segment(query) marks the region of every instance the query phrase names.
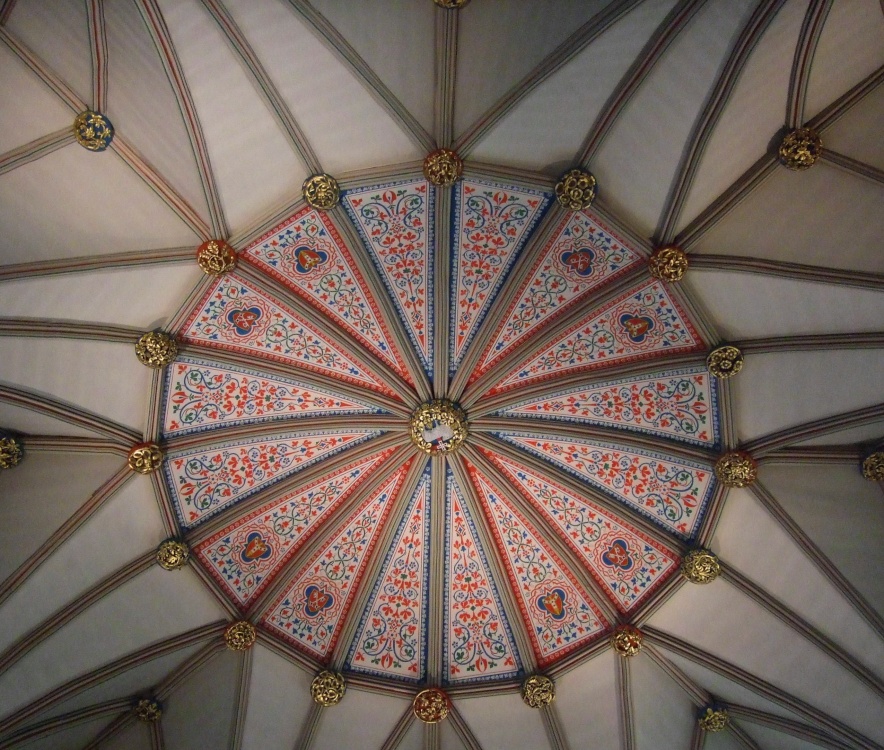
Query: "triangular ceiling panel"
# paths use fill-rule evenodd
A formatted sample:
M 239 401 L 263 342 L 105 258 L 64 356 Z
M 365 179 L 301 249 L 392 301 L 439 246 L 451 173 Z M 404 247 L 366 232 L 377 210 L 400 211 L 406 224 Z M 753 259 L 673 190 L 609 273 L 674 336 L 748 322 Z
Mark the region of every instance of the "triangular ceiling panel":
M 351 688 L 347 692 L 347 698 L 335 707 L 335 713 L 323 712 L 324 718 L 319 722 L 314 734 L 311 746 L 317 750 L 338 750 L 344 748 L 381 748 L 401 716 L 407 711 L 411 711 L 411 701 L 404 696 L 389 691 L 361 690 Z
M 169 453 L 164 463 L 165 479 L 181 524 L 187 527 L 192 527 L 237 502 L 322 459 L 354 446 L 381 433 L 363 429 L 343 430 L 324 430 L 292 432 L 267 438 L 259 438 L 221 443 L 213 446 Z
M 552 747 L 549 742 L 541 713 L 537 711 L 528 710 L 519 695 L 512 692 L 478 696 L 464 700 L 456 700 L 455 706 L 465 721 L 478 743 L 470 746 L 497 750 L 520 747 L 541 750 Z M 505 717 L 504 720 L 489 721 L 489 717 Z
M 819 747 L 833 747 L 829 742 L 817 744 L 803 737 L 798 737 L 771 727 L 753 723 L 740 719 L 739 725 L 751 739 L 761 747 L 777 748 L 777 750 L 812 750 Z M 741 744 L 740 748 L 746 746 Z
M 114 735 L 101 745 L 101 750 L 152 750 L 153 746 L 151 729 L 147 724 L 140 722 L 136 722 Z
M 434 191 L 424 179 L 369 187 L 344 192 L 343 202 L 397 308 L 402 322 L 428 373 L 432 373 L 434 257 Z
M 647 433 L 710 447 L 718 445 L 720 438 L 720 424 L 717 383 L 704 366 L 672 371 L 664 371 L 650 376 L 644 375 L 573 388 L 521 402 L 498 411 L 498 415 L 601 426 Z
M 304 417 L 339 415 L 380 414 L 381 410 L 351 397 L 306 385 L 295 380 L 238 366 L 220 366 L 203 359 L 181 356 L 167 369 L 163 434 L 168 437 L 194 433 L 221 427 Z
M 533 190 L 473 179 L 459 181 L 455 188 L 453 204 L 453 246 L 450 312 L 450 372 L 454 373 L 514 261 L 549 204 L 551 195 Z
M 509 372 L 491 392 L 502 392 L 562 375 L 575 374 L 616 364 L 650 359 L 665 355 L 703 350 L 705 345 L 688 317 L 661 282 L 654 281 L 628 291 L 602 308 L 594 310 L 555 338 L 551 344 Z
M 884 142 L 880 139 L 867 137 L 869 130 L 884 120 L 884 88 L 878 87 L 846 113 L 825 131 L 825 145 L 835 151 L 868 164 L 880 170 L 884 170 Z
M 621 746 L 620 693 L 618 686 L 618 665 L 616 661 L 621 658 L 612 650 L 605 650 L 574 669 L 569 671 L 556 680 L 556 710 L 570 747 L 603 748 L 616 748 Z
M 348 667 L 354 671 L 418 682 L 425 680 L 427 664 L 427 639 L 429 592 L 429 553 L 430 477 L 429 466 L 425 471 L 402 518 L 378 576 L 372 588 L 372 594 L 365 608 L 347 659 Z
M 565 216 L 524 279 L 507 309 L 506 316 L 488 345 L 477 371 L 481 374 L 528 337 L 543 330 L 574 304 L 583 299 L 591 292 L 621 276 L 641 261 L 642 256 L 625 241 L 598 219 L 587 212 L 574 212 Z
M 539 662 L 543 665 L 570 652 L 601 634 L 607 623 L 591 597 L 576 580 L 573 574 L 531 525 L 473 465 L 468 464 L 470 476 L 477 491 L 506 569 Z
M 72 721 L 55 727 L 55 731 L 50 730 L 25 745 L 18 745 L 18 747 L 25 747 L 29 750 L 79 750 L 79 748 L 87 747 L 91 742 L 111 720 L 113 716 L 104 715 L 99 718 L 77 722 Z
M 324 661 L 331 653 L 365 571 L 366 564 L 377 542 L 378 534 L 398 497 L 412 461 L 408 461 L 358 507 L 341 526 L 328 536 L 324 544 L 300 570 L 299 574 L 272 606 L 263 619 L 264 624 L 300 649 Z
M 341 326 L 402 376 L 408 379 L 408 373 L 387 326 L 382 317 L 377 301 L 336 228 L 323 213 L 308 207 L 268 232 L 243 251 L 241 255 L 300 295 L 322 315 L 329 315 Z
M 394 395 L 386 385 L 363 364 L 315 328 L 303 317 L 266 292 L 243 280 L 233 273 L 217 280 L 194 307 L 186 323 L 182 326 L 181 335 L 185 341 L 247 354 L 251 354 L 304 368 L 313 372 L 334 377 L 349 383 Z
M 580 439 L 556 438 L 517 432 L 494 433 L 500 438 L 546 460 L 607 493 L 680 537 L 689 538 L 695 534 L 716 484 L 711 466 L 684 459 L 677 459 L 654 452 Z
M 636 746 L 640 748 L 653 748 L 657 750 L 681 750 L 691 747 L 691 740 L 696 724 L 696 709 L 687 693 L 650 659 L 642 657 L 630 660 L 628 667 L 630 678 L 630 691 Z
M 534 505 L 559 532 L 562 539 L 573 549 L 618 608 L 624 612 L 628 612 L 674 573 L 680 561 L 676 553 L 632 527 L 616 520 L 614 516 L 597 505 L 549 481 L 539 474 L 498 454 L 483 449 L 483 453 L 496 462 L 530 503 Z
M 517 675 L 522 667 L 488 561 L 473 520 L 451 473 L 447 476 L 445 588 L 443 671 L 445 683 L 454 684 L 474 681 L 478 678 L 511 678 Z
M 199 544 L 194 552 L 211 574 L 240 604 L 247 605 L 269 585 L 273 576 L 316 532 L 330 515 L 389 458 L 394 449 L 388 449 L 353 462 L 251 512 Z
M 0 399 L 0 423 L 5 428 L 14 432 L 36 435 L 86 437 L 94 438 L 104 434 L 100 430 L 90 429 L 86 423 L 75 423 L 61 418 L 57 418 L 47 413 L 33 409 Z

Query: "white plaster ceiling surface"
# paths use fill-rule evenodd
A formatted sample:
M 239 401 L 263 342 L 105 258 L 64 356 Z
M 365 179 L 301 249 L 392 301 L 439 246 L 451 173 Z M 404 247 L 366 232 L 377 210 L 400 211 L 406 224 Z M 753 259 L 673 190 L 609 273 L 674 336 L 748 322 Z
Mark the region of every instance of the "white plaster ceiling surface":
M 884 164 L 880 137 L 884 83 L 884 6 L 877 0 L 471 0 L 460 10 L 418 0 L 0 0 L 0 429 L 25 445 L 20 465 L 0 471 L 0 750 L 502 749 L 753 750 L 884 748 L 884 494 L 859 469 L 864 456 L 884 448 Z M 471 432 L 457 453 L 422 454 L 409 439 L 411 412 L 436 396 L 462 404 Z M 783 133 L 806 125 L 821 134 L 822 158 L 806 172 L 789 171 L 775 155 Z M 574 166 L 594 172 L 599 194 L 592 206 L 574 213 L 556 203 L 554 184 Z M 105 113 L 116 128 L 110 148 L 95 154 L 77 144 L 71 123 L 86 108 Z M 163 371 L 140 365 L 133 344 L 154 328 L 176 336 L 181 352 Z M 724 487 L 712 470 L 720 454 L 740 448 L 757 461 L 758 479 L 743 489 Z M 466 166 L 453 188 L 429 184 L 420 161 L 438 147 L 456 149 Z M 675 283 L 651 278 L 647 257 L 665 243 L 688 252 L 688 275 Z M 680 558 L 697 546 L 718 554 L 723 573 L 705 586 L 680 576 Z M 209 277 L 195 263 L 198 245 L 225 239 L 239 254 L 236 270 Z M 339 180 L 341 204 L 322 212 L 303 202 L 302 182 L 323 171 Z M 324 667 L 344 673 L 348 688 L 340 704 L 322 708 L 311 699 L 311 680 Z M 446 691 L 451 713 L 439 724 L 424 724 L 412 712 L 412 699 L 427 685 Z M 746 366 L 730 380 L 711 376 L 706 354 L 725 342 L 741 348 Z M 143 477 L 127 468 L 129 449 L 147 440 L 166 450 L 161 470 Z M 537 672 L 553 678 L 557 699 L 540 710 L 524 704 L 519 685 Z M 191 558 L 181 571 L 162 570 L 154 552 L 169 537 L 188 542 Z M 640 628 L 644 648 L 628 659 L 612 650 L 609 635 L 622 623 Z M 255 624 L 258 641 L 244 652 L 226 648 L 224 630 L 238 619 Z M 710 704 L 728 709 L 725 731 L 706 732 L 696 719 Z M 132 709 L 142 697 L 159 701 L 160 720 L 141 723 Z

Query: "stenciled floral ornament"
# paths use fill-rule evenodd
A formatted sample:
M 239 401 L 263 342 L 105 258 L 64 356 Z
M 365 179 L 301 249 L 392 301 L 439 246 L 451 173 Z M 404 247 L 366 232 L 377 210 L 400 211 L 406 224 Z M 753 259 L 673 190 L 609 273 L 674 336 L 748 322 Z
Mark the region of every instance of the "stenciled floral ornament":
M 668 245 L 657 249 L 653 252 L 648 261 L 649 272 L 655 278 L 669 282 L 677 282 L 683 278 L 688 268 L 688 258 L 686 253 L 680 248 L 674 245 Z
M 612 647 L 616 653 L 623 657 L 631 657 L 636 655 L 641 651 L 643 640 L 643 635 L 639 629 L 631 625 L 625 624 L 616 627 L 612 633 L 610 638 L 610 642 Z
M 441 148 L 433 151 L 426 156 L 423 165 L 423 172 L 428 181 L 439 187 L 450 187 L 460 178 L 463 172 L 463 162 L 457 153 L 449 149 Z
M 719 559 L 710 550 L 699 548 L 690 551 L 684 556 L 680 569 L 681 575 L 691 583 L 700 584 L 707 584 L 712 582 L 720 575 L 721 567 Z
M 131 470 L 137 473 L 146 475 L 154 472 L 158 470 L 162 464 L 164 459 L 164 451 L 155 443 L 149 443 L 141 443 L 133 446 L 128 455 L 128 465 Z
M 340 189 L 336 180 L 328 174 L 323 173 L 310 176 L 303 182 L 302 191 L 304 199 L 311 208 L 322 210 L 330 210 L 338 204 L 340 197 Z
M 165 332 L 157 330 L 145 333 L 139 339 L 135 346 L 136 355 L 141 363 L 153 369 L 160 369 L 172 363 L 178 355 L 178 346 L 174 338 Z
M 202 243 L 197 250 L 197 259 L 199 267 L 208 275 L 219 276 L 234 269 L 237 264 L 237 253 L 226 241 L 213 239 Z
M 418 693 L 414 698 L 412 709 L 415 716 L 424 723 L 432 724 L 440 722 L 446 718 L 450 711 L 449 699 L 445 692 L 437 688 L 427 688 Z
M 330 707 L 339 703 L 342 699 L 346 691 L 346 684 L 344 676 L 340 673 L 329 670 L 322 670 L 314 678 L 311 684 L 311 696 L 318 705 L 325 707 Z
M 823 151 L 821 138 L 816 132 L 808 128 L 800 128 L 789 131 L 783 138 L 778 149 L 779 162 L 792 171 L 805 171 L 814 165 L 820 157 Z
M 226 628 L 224 635 L 225 640 L 229 649 L 236 651 L 245 651 L 252 647 L 256 640 L 257 632 L 254 626 L 247 621 L 237 621 Z
M 429 454 L 436 453 L 452 453 L 463 443 L 469 432 L 466 415 L 460 407 L 446 399 L 436 399 L 422 405 L 413 413 L 411 423 L 411 437 L 414 444 L 422 451 Z
M 95 152 L 100 152 L 106 150 L 113 140 L 114 134 L 114 129 L 109 119 L 103 114 L 91 110 L 87 110 L 77 115 L 74 122 L 73 129 L 78 143 L 86 149 Z
M 143 698 L 138 701 L 133 708 L 133 712 L 135 716 L 139 721 L 147 723 L 153 723 L 158 721 L 162 715 L 162 707 L 159 701 L 153 698 Z
M 728 345 L 723 345 L 711 351 L 707 357 L 707 367 L 712 375 L 719 379 L 727 379 L 737 374 L 742 370 L 744 363 L 744 359 L 740 350 L 736 347 Z
M 13 468 L 20 463 L 24 455 L 22 442 L 16 438 L 8 434 L 0 435 L 0 470 L 9 469 Z
M 555 685 L 552 679 L 545 675 L 538 674 L 527 677 L 523 682 L 521 686 L 521 695 L 524 702 L 529 706 L 533 708 L 540 708 L 548 706 L 555 700 Z
M 698 725 L 706 732 L 714 733 L 722 731 L 727 727 L 729 719 L 726 709 L 712 706 L 708 706 L 703 709 L 698 717 Z
M 572 169 L 563 175 L 555 187 L 555 194 L 560 206 L 573 211 L 578 211 L 588 208 L 595 198 L 597 190 L 596 178 L 589 172 L 581 169 Z
M 757 465 L 753 458 L 745 451 L 734 451 L 723 454 L 717 461 L 715 467 L 715 475 L 726 487 L 735 488 L 745 487 L 753 483 L 757 477 Z
M 173 539 L 169 539 L 161 543 L 157 549 L 156 554 L 157 563 L 165 570 L 170 571 L 182 569 L 187 564 L 190 554 L 189 546 L 185 542 Z
M 884 451 L 877 451 L 867 456 L 862 463 L 862 471 L 864 478 L 870 481 L 884 481 Z

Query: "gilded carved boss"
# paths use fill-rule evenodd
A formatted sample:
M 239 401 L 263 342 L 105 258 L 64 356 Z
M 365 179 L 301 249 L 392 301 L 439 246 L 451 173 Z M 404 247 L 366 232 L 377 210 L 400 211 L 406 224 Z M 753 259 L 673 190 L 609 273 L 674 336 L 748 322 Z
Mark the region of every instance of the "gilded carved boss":
M 128 464 L 130 469 L 139 474 L 149 474 L 159 469 L 164 459 L 164 453 L 160 447 L 154 443 L 145 443 L 134 446 L 130 451 L 128 457 Z
M 822 154 L 822 142 L 818 134 L 809 128 L 800 128 L 791 131 L 785 135 L 778 149 L 778 156 L 781 163 L 792 171 L 803 171 L 808 169 L 816 163 Z
M 217 276 L 230 271 L 236 267 L 237 263 L 236 251 L 226 242 L 222 240 L 210 240 L 201 244 L 197 251 L 197 260 L 200 267 L 207 275 Z
M 707 366 L 711 374 L 717 378 L 722 379 L 726 379 L 735 375 L 741 371 L 744 363 L 744 359 L 740 350 L 736 347 L 728 345 L 724 345 L 713 350 L 707 357 Z
M 553 681 L 548 677 L 544 675 L 532 675 L 524 680 L 521 687 L 521 694 L 524 702 L 529 706 L 533 708 L 541 708 L 549 705 L 555 700 L 555 686 Z
M 454 403 L 446 399 L 437 399 L 422 405 L 414 412 L 411 422 L 411 437 L 414 444 L 425 453 L 451 453 L 461 445 L 468 435 L 468 425 L 465 413 Z
M 443 720 L 448 716 L 450 709 L 448 697 L 443 691 L 437 688 L 428 688 L 419 692 L 413 701 L 413 712 L 416 717 L 423 722 L 430 724 L 437 723 Z
M 423 172 L 425 176 L 432 184 L 442 187 L 448 187 L 454 184 L 460 177 L 463 171 L 463 162 L 457 153 L 451 149 L 440 148 L 428 154 L 423 163 Z
M 239 621 L 230 625 L 225 631 L 224 638 L 229 649 L 236 651 L 244 651 L 250 648 L 255 642 L 257 635 L 255 627 L 250 623 L 246 621 Z
M 698 721 L 699 725 L 704 731 L 712 733 L 724 730 L 727 726 L 729 718 L 726 710 L 722 708 L 717 709 L 712 707 L 707 707 L 703 713 L 699 716 Z
M 612 632 L 610 640 L 612 646 L 616 653 L 624 657 L 629 657 L 637 655 L 641 651 L 643 639 L 643 635 L 639 629 L 630 625 L 620 625 Z
M 73 127 L 74 133 L 79 144 L 88 150 L 95 152 L 104 151 L 112 142 L 114 135 L 114 129 L 109 119 L 103 114 L 87 109 L 76 117 Z
M 189 558 L 189 546 L 185 543 L 178 540 L 171 539 L 163 542 L 158 548 L 156 554 L 156 558 L 159 565 L 164 569 L 169 571 L 181 569 L 187 562 Z
M 683 577 L 690 582 L 698 584 L 705 584 L 710 583 L 718 577 L 721 571 L 719 559 L 711 551 L 704 549 L 695 549 L 687 553 L 683 559 L 680 570 Z
M 555 187 L 555 192 L 558 202 L 565 208 L 574 211 L 582 210 L 589 207 L 596 196 L 597 188 L 596 178 L 589 172 L 579 169 L 573 169 L 564 174 Z
M 688 258 L 685 252 L 675 245 L 670 245 L 659 248 L 653 252 L 648 261 L 649 271 L 653 277 L 670 282 L 677 282 L 683 278 L 688 268 Z
M 147 723 L 152 723 L 157 721 L 161 718 L 162 712 L 162 708 L 160 703 L 154 699 L 149 698 L 145 698 L 138 701 L 133 710 L 136 718 L 140 721 Z
M 333 706 L 339 703 L 342 699 L 346 691 L 346 685 L 345 680 L 342 674 L 328 670 L 323 670 L 316 675 L 311 684 L 311 695 L 315 703 L 325 707 Z
M 862 466 L 863 477 L 870 481 L 884 481 L 884 452 L 878 451 L 867 456 L 864 460 Z
M 302 185 L 303 197 L 307 204 L 313 208 L 321 210 L 330 210 L 338 204 L 340 197 L 340 189 L 336 179 L 325 173 L 309 176 Z
M 9 469 L 18 465 L 21 461 L 23 457 L 23 450 L 22 443 L 18 440 L 10 436 L 0 437 L 0 469 Z
M 178 346 L 173 337 L 163 331 L 152 331 L 142 335 L 135 346 L 136 355 L 141 363 L 153 369 L 160 369 L 173 362 L 178 353 Z
M 757 464 L 748 453 L 741 451 L 734 451 L 722 455 L 718 460 L 715 466 L 715 473 L 718 479 L 727 487 L 738 488 L 745 487 L 753 483 L 757 477 Z

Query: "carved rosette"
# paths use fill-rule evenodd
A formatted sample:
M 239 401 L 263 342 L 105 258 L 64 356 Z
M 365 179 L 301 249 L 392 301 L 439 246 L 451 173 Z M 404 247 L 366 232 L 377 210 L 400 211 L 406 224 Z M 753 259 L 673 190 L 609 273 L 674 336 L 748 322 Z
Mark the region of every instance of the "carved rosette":
M 114 135 L 114 129 L 109 119 L 103 114 L 91 110 L 87 110 L 76 116 L 73 127 L 74 133 L 79 144 L 88 150 L 95 152 L 104 151 L 112 142 Z
M 884 481 L 884 452 L 880 451 L 871 454 L 864 459 L 862 466 L 862 471 L 864 478 L 870 481 Z
M 330 210 L 338 204 L 340 197 L 340 190 L 337 181 L 329 175 L 325 173 L 309 176 L 304 182 L 302 188 L 303 197 L 307 204 L 313 208 L 323 210 Z
M 643 639 L 643 635 L 639 629 L 630 625 L 620 625 L 611 633 L 610 642 L 612 647 L 616 653 L 623 657 L 631 657 L 636 655 L 641 651 Z
M 548 706 L 555 700 L 555 683 L 547 676 L 538 674 L 527 677 L 523 682 L 521 688 L 521 693 L 523 701 L 529 706 L 533 708 L 540 708 Z
M 446 399 L 436 399 L 422 405 L 413 413 L 411 423 L 411 437 L 414 444 L 422 451 L 429 454 L 436 453 L 452 453 L 463 443 L 469 432 L 466 415 L 460 407 Z
M 720 575 L 721 567 L 719 559 L 710 551 L 706 549 L 695 549 L 687 553 L 683 558 L 680 570 L 683 577 L 691 583 L 700 584 L 707 584 L 712 582 Z
M 716 477 L 727 487 L 739 488 L 748 486 L 754 482 L 757 477 L 757 464 L 751 456 L 744 451 L 734 451 L 723 454 L 716 463 L 715 468 Z
M 244 651 L 250 649 L 255 642 L 257 635 L 255 627 L 250 623 L 246 621 L 239 621 L 232 624 L 225 630 L 224 637 L 228 648 L 235 651 Z
M 167 366 L 178 356 L 178 345 L 173 337 L 162 331 L 150 331 L 141 336 L 135 346 L 136 355 L 141 363 L 153 369 L 160 369 Z
M 660 247 L 653 252 L 649 259 L 648 264 L 650 274 L 654 277 L 669 282 L 677 282 L 683 278 L 688 268 L 688 258 L 686 253 L 675 245 Z
M 778 150 L 779 163 L 794 171 L 803 171 L 808 169 L 816 163 L 822 154 L 822 140 L 816 132 L 808 128 L 799 128 L 791 131 L 784 136 Z
M 446 9 L 456 9 L 463 8 L 470 0 L 434 0 L 435 4 L 440 7 Z
M 157 722 L 161 718 L 162 712 L 161 704 L 157 700 L 150 698 L 145 698 L 138 701 L 133 709 L 133 713 L 138 720 L 147 723 Z
M 590 172 L 579 169 L 574 169 L 565 173 L 555 187 L 555 193 L 558 201 L 564 208 L 574 211 L 582 210 L 589 207 L 595 198 L 597 190 L 597 184 L 596 179 Z
M 423 172 L 428 181 L 439 187 L 448 187 L 452 185 L 461 177 L 463 170 L 463 162 L 457 153 L 451 149 L 440 148 L 428 154 L 423 162 Z
M 9 469 L 13 468 L 20 463 L 24 454 L 22 442 L 11 436 L 7 435 L 5 436 L 0 436 L 0 470 Z
M 333 706 L 339 703 L 342 699 L 346 691 L 346 684 L 343 675 L 337 672 L 327 670 L 323 670 L 316 675 L 313 680 L 311 686 L 311 695 L 315 703 L 325 707 Z
M 210 240 L 201 244 L 197 251 L 197 260 L 200 267 L 207 275 L 219 276 L 234 269 L 237 264 L 237 255 L 235 250 L 226 242 L 222 240 Z
M 704 731 L 713 733 L 722 731 L 726 728 L 729 720 L 728 714 L 726 710 L 722 708 L 706 707 L 698 718 L 698 723 Z
M 162 464 L 164 459 L 164 453 L 160 447 L 155 443 L 142 443 L 134 446 L 130 451 L 128 457 L 128 464 L 130 469 L 139 474 L 149 474 L 158 470 Z
M 739 373 L 743 367 L 744 363 L 744 359 L 740 350 L 736 347 L 728 345 L 724 345 L 713 350 L 707 357 L 707 367 L 712 375 L 720 379 L 727 379 Z
M 170 571 L 181 569 L 187 563 L 190 553 L 189 547 L 185 542 L 173 539 L 169 539 L 161 543 L 157 549 L 156 556 L 157 563 L 165 570 Z
M 446 694 L 441 690 L 437 688 L 428 688 L 419 692 L 413 701 L 413 714 L 420 720 L 425 723 L 432 724 L 440 722 L 448 716 L 450 709 L 449 700 Z

